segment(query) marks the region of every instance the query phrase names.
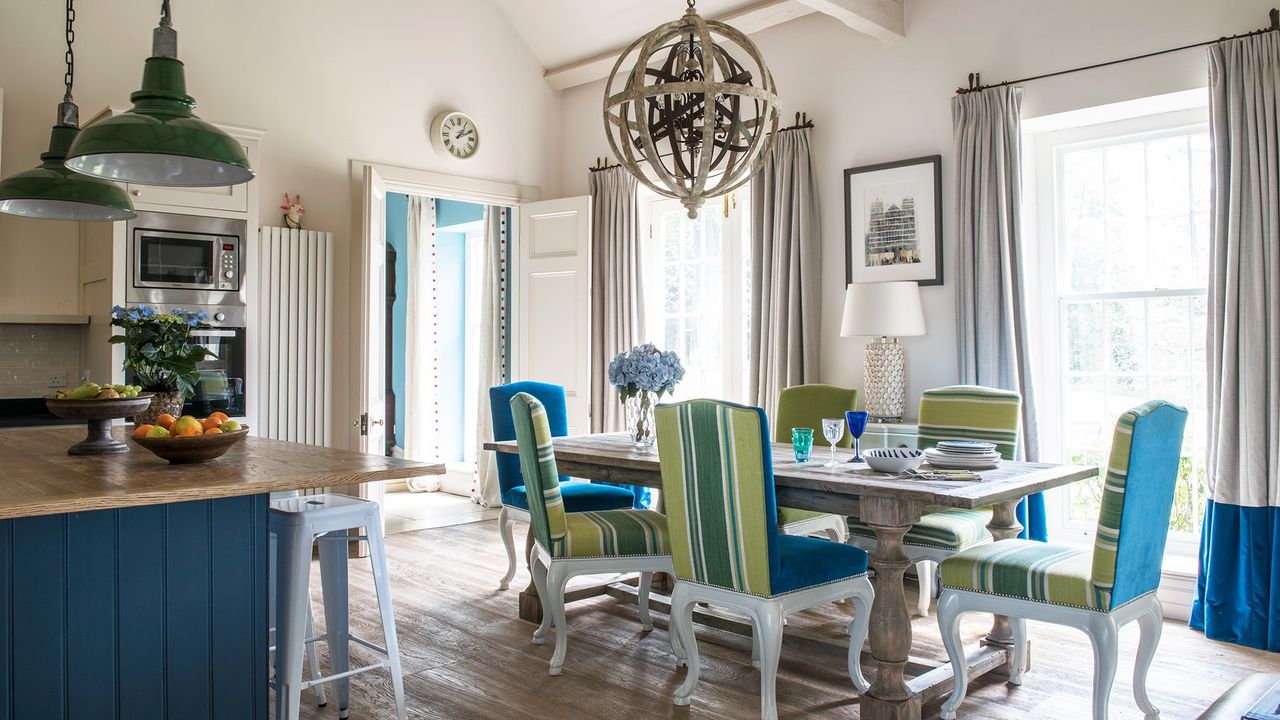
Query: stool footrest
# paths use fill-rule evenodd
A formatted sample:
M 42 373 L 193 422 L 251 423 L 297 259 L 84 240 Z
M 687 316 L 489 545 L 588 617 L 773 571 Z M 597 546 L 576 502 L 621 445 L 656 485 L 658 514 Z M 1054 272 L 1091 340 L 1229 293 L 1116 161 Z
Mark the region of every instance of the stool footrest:
M 389 660 L 385 660 L 376 663 L 351 669 L 342 673 L 338 673 L 319 677 L 309 680 L 303 681 L 299 687 L 305 689 L 318 685 L 349 677 L 358 674 L 370 671 L 383 669 L 391 667 Z
M 349 640 L 365 647 L 372 651 L 385 656 L 389 655 L 388 651 L 384 648 L 373 643 L 353 635 L 349 635 Z

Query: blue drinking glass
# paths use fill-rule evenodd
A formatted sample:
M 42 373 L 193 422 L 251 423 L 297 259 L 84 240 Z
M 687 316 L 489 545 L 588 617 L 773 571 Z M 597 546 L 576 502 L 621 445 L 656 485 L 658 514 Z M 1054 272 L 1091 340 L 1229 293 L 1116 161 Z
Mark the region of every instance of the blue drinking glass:
M 846 420 L 849 427 L 850 433 L 854 440 L 854 456 L 850 462 L 862 463 L 866 462 L 860 454 L 860 438 L 864 433 L 869 420 L 869 413 L 864 411 L 846 411 Z

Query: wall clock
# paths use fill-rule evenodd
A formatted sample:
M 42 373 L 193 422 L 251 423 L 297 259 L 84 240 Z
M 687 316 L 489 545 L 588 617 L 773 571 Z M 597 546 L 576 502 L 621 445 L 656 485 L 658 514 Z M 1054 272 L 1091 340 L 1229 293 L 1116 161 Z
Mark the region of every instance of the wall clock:
M 461 112 L 449 111 L 437 115 L 431 126 L 431 140 L 438 153 L 444 156 L 459 159 L 469 159 L 477 153 L 480 145 L 480 137 L 478 129 L 472 118 Z

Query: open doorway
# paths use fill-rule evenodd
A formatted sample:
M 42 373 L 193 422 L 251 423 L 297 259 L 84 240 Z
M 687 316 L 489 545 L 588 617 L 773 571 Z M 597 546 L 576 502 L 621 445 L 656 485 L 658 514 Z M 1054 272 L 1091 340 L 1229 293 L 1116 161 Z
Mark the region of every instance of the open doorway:
M 476 459 L 481 403 L 482 368 L 488 361 L 480 356 L 485 285 L 485 245 L 495 239 L 487 237 L 486 219 L 495 213 L 497 231 L 505 233 L 506 210 L 477 203 L 390 192 L 386 204 L 386 272 L 385 353 L 386 451 L 389 455 L 446 463 L 448 473 L 388 485 L 384 508 L 388 533 L 472 522 L 497 516 L 478 502 Z

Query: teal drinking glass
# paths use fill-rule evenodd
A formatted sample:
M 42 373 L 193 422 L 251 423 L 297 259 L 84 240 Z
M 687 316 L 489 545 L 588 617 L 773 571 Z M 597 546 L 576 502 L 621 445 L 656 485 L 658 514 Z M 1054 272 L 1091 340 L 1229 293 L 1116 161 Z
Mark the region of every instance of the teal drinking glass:
M 810 459 L 810 455 L 813 443 L 814 433 L 814 428 L 792 428 L 792 438 L 793 446 L 796 462 L 801 463 L 806 462 Z

